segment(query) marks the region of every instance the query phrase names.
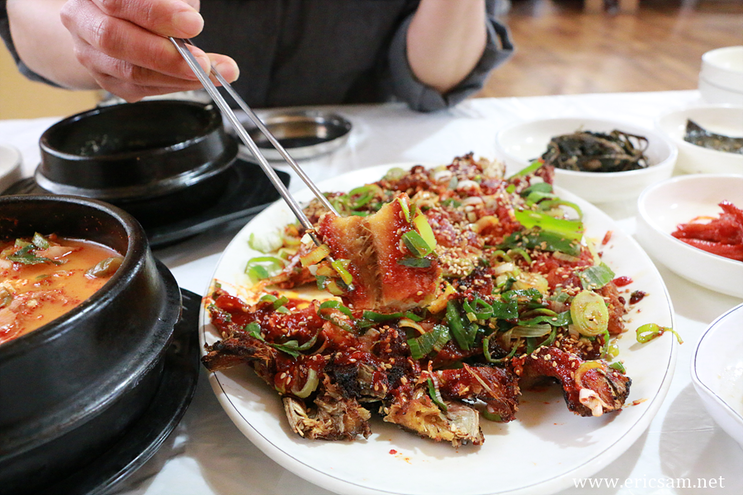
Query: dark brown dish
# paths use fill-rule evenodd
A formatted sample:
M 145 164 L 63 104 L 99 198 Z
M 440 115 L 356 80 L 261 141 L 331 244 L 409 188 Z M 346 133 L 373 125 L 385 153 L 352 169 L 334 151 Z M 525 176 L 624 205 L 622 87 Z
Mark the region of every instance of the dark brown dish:
M 108 246 L 124 256 L 121 267 L 101 289 L 74 309 L 37 329 L 0 346 L 0 396 L 3 406 L 0 410 L 0 484 L 7 493 L 34 493 L 94 460 L 114 442 L 123 437 L 128 427 L 142 417 L 152 401 L 161 379 L 164 359 L 181 311 L 181 294 L 173 275 L 152 256 L 145 234 L 138 222 L 124 211 L 101 202 L 72 197 L 34 196 L 0 197 L 0 236 L 6 239 L 31 236 L 36 232 L 55 233 L 64 237 L 86 239 Z
M 40 138 L 41 162 L 35 173 L 35 180 L 42 189 L 54 194 L 76 195 L 105 201 L 125 209 L 146 226 L 160 225 L 186 217 L 215 202 L 226 187 L 230 176 L 228 172 L 237 155 L 237 142 L 226 134 L 219 111 L 211 105 L 175 100 L 156 100 L 97 108 L 64 119 L 47 129 Z

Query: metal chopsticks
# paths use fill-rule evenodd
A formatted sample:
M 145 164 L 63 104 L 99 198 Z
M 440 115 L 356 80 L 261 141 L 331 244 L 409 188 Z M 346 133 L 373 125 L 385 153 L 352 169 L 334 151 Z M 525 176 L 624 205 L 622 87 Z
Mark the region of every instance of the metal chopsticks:
M 315 243 L 319 245 L 320 241 L 314 233 L 314 227 L 304 213 L 300 205 L 292 196 L 244 127 L 195 58 L 186 45 L 192 43 L 188 40 L 169 37 L 170 40 L 187 63 L 211 98 L 234 128 L 241 140 L 248 148 L 256 159 L 264 172 L 300 222 L 305 227 Z M 211 73 L 222 85 L 229 94 L 285 160 L 311 190 L 320 202 L 330 211 L 337 215 L 338 213 L 328 200 L 257 116 L 214 67 L 211 67 Z

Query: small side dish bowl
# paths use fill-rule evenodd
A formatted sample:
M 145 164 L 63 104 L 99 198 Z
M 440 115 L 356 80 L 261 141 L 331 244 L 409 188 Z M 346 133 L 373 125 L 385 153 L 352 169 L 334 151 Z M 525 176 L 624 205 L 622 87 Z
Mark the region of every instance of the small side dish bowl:
M 743 137 L 743 106 L 725 105 L 709 105 L 670 111 L 658 117 L 656 125 L 678 148 L 678 157 L 677 166 L 678 170 L 688 173 L 743 174 L 743 154 L 739 154 L 721 151 L 696 145 L 684 140 L 686 129 L 687 121 L 691 120 L 710 132 L 731 137 Z
M 739 207 L 743 206 L 743 176 L 702 174 L 679 176 L 650 187 L 643 192 L 638 201 L 637 240 L 653 258 L 687 280 L 711 290 L 737 297 L 743 298 L 743 262 L 712 254 L 689 245 L 671 235 L 679 224 L 686 223 L 699 216 L 718 217 L 721 212 L 719 203 L 725 199 Z
M 678 152 L 676 146 L 667 138 L 659 132 L 632 124 L 591 118 L 554 118 L 556 119 L 537 120 L 513 124 L 500 130 L 496 135 L 496 152 L 512 173 L 524 168 L 533 160 L 541 157 L 552 137 L 573 133 L 579 130 L 608 133 L 616 129 L 626 133 L 646 137 L 649 144 L 645 153 L 648 159 L 649 167 L 643 169 L 619 172 L 589 172 L 555 169 L 555 185 L 563 188 L 593 203 L 604 203 L 629 200 L 635 200 L 646 187 L 669 178 L 673 172 Z
M 127 427 L 140 417 L 152 401 L 159 384 L 164 358 L 181 311 L 181 292 L 172 274 L 152 256 L 143 228 L 131 215 L 106 203 L 77 197 L 20 195 L 0 197 L 0 238 L 7 240 L 32 237 L 36 232 L 96 242 L 116 251 L 124 257 L 120 267 L 99 290 L 71 310 L 36 329 L 0 345 L 0 395 L 3 399 L 0 409 L 0 486 L 9 493 L 35 493 L 51 483 L 55 483 L 97 457 L 124 434 Z
M 352 128 L 351 122 L 339 114 L 316 110 L 286 111 L 271 111 L 258 115 L 263 123 L 292 157 L 297 160 L 314 158 L 334 151 L 347 142 Z M 242 122 L 244 126 L 266 159 L 274 161 L 283 160 L 282 156 L 271 144 L 262 132 L 246 117 Z M 245 154 L 255 160 L 249 150 L 245 149 Z
M 691 376 L 694 387 L 707 410 L 719 426 L 743 447 L 743 331 L 743 303 L 722 315 L 710 324 L 698 341 L 691 362 Z
M 40 138 L 41 162 L 35 173 L 35 180 L 41 188 L 54 194 L 73 195 L 102 200 L 123 208 L 145 224 L 166 223 L 190 214 L 216 200 L 226 186 L 228 176 L 226 172 L 237 156 L 237 143 L 226 134 L 220 112 L 212 105 L 176 100 L 150 100 L 131 104 L 127 103 L 96 108 L 61 120 L 46 130 Z
M 719 86 L 711 82 L 704 77 L 700 75 L 698 83 L 698 89 L 703 100 L 709 104 L 724 104 L 743 105 L 743 89 L 737 90 Z
M 730 46 L 712 50 L 703 54 L 700 74 L 700 78 L 718 87 L 743 94 L 743 46 Z

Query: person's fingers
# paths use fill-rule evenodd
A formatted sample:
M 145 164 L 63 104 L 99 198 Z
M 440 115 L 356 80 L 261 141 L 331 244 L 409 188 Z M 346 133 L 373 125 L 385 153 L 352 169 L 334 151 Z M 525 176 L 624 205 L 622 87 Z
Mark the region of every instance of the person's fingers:
M 198 11 L 199 1 L 167 0 L 91 0 L 106 15 L 128 21 L 153 33 L 166 37 L 171 36 L 181 38 L 192 38 L 199 34 L 203 27 L 203 19 Z
M 128 21 L 105 14 L 92 2 L 79 2 L 77 8 L 73 11 L 68 12 L 63 9 L 62 20 L 72 35 L 75 42 L 78 58 L 86 67 L 91 68 L 79 52 L 89 46 L 111 58 L 121 60 L 129 64 L 187 80 L 194 80 L 195 77 L 176 50 L 171 41 Z M 198 49 L 192 51 L 202 67 L 208 71 L 210 61 L 204 52 Z M 106 68 L 97 68 L 102 72 L 107 73 Z M 87 60 L 96 60 L 88 56 Z
M 208 56 L 211 61 L 212 66 L 230 83 L 238 79 L 239 75 L 239 68 L 233 59 L 225 55 L 209 53 Z
M 186 87 L 198 86 L 199 84 L 195 77 L 188 79 L 173 76 L 156 71 L 119 59 L 111 57 L 99 51 L 88 45 L 81 43 L 77 52 L 79 60 L 95 74 L 120 79 L 136 85 L 147 86 L 169 87 L 173 92 Z

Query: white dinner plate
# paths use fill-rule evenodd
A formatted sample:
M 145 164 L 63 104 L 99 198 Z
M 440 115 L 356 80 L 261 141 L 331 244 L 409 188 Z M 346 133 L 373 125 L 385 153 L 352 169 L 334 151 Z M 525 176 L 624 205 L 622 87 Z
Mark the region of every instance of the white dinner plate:
M 691 361 L 691 376 L 695 389 L 700 396 L 706 409 L 718 424 L 743 447 L 743 332 L 743 303 L 723 314 L 710 324 L 699 340 Z
M 418 437 L 378 418 L 371 420 L 372 435 L 366 440 L 331 442 L 306 440 L 293 433 L 288 426 L 279 396 L 246 366 L 210 374 L 211 385 L 225 411 L 245 436 L 281 466 L 310 482 L 332 491 L 345 494 L 468 495 L 531 493 L 547 494 L 573 486 L 574 480 L 592 475 L 609 464 L 633 444 L 649 425 L 664 399 L 674 371 L 677 344 L 670 332 L 646 344 L 637 344 L 633 331 L 643 323 L 653 322 L 665 326 L 673 326 L 673 310 L 666 288 L 654 265 L 632 238 L 622 232 L 610 218 L 588 203 L 566 192 L 558 191 L 563 198 L 576 203 L 583 209 L 587 234 L 601 241 L 608 230 L 613 232 L 607 245 L 603 246 L 603 259 L 617 274 L 631 277 L 633 282 L 626 287 L 627 292 L 641 290 L 648 294 L 629 312 L 628 331 L 619 341 L 620 355 L 633 382 L 626 408 L 619 413 L 596 418 L 581 418 L 568 411 L 558 385 L 545 391 L 523 394 L 516 421 L 506 424 L 483 421 L 484 445 L 457 448 Z M 260 214 L 240 231 L 223 253 L 213 277 L 226 289 L 240 295 L 240 286 L 250 285 L 244 270 L 247 260 L 259 254 L 248 247 L 250 233 L 273 232 L 295 219 L 285 203 L 276 203 Z M 380 179 L 393 164 L 348 173 L 317 185 L 322 191 L 340 191 Z M 219 338 L 202 307 L 200 335 L 202 346 Z M 309 190 L 295 195 L 300 202 L 312 199 Z

